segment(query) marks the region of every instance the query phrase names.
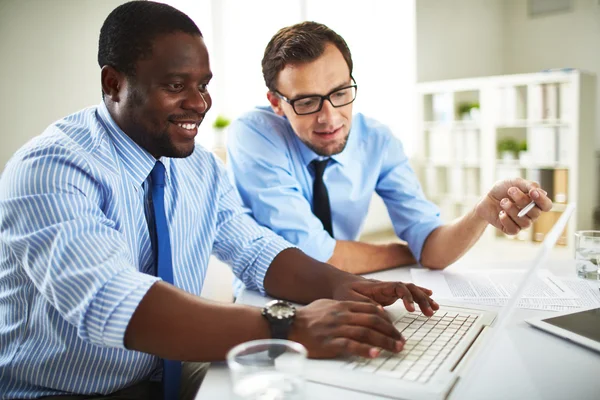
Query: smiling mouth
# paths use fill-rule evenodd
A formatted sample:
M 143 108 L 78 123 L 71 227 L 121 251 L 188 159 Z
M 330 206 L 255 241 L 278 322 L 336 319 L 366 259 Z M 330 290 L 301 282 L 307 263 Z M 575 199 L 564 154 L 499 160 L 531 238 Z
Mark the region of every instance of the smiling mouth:
M 331 137 L 335 135 L 339 132 L 340 132 L 342 128 L 341 126 L 332 130 L 322 131 L 314 131 L 314 132 L 317 136 L 327 138 Z
M 199 117 L 197 117 L 191 120 L 169 120 L 170 123 L 176 126 L 182 130 L 190 134 L 194 134 L 195 135 L 199 126 L 202 122 L 203 120 L 203 116 L 200 116 L 200 119 L 195 119 Z

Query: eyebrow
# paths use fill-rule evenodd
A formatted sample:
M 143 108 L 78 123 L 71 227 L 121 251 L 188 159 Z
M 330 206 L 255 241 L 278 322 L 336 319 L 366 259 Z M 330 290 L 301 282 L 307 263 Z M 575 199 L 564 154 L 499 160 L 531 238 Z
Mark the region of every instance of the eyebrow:
M 190 74 L 188 73 L 170 72 L 172 73 L 166 73 L 163 78 L 182 78 L 186 79 L 190 77 Z M 201 80 L 208 80 L 212 79 L 213 75 L 214 74 L 210 73 L 204 75 Z
M 339 89 L 352 85 L 352 78 L 349 79 L 349 80 L 341 84 L 336 86 L 328 92 L 326 93 L 328 94 Z M 312 93 L 299 93 L 292 97 L 291 99 L 296 99 L 304 97 L 315 96 L 321 96 L 320 94 Z

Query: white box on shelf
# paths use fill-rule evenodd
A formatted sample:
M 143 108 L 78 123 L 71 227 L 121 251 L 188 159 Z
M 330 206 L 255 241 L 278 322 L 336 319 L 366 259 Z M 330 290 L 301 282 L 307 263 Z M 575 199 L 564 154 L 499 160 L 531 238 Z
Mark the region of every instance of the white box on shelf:
M 498 120 L 502 123 L 509 125 L 515 123 L 517 119 L 517 92 L 515 86 L 502 87 L 501 92 L 500 106 L 501 114 Z
M 466 195 L 470 197 L 475 196 L 480 196 L 479 179 L 479 168 L 466 168 L 464 171 L 464 190 Z
M 449 122 L 454 119 L 453 106 L 453 96 L 451 92 L 446 92 L 444 93 L 436 93 L 432 95 L 432 99 L 433 119 L 439 122 Z
M 529 129 L 528 151 L 531 153 L 532 160 L 535 165 L 539 165 L 546 166 L 555 164 L 557 160 L 556 144 L 557 140 L 556 129 L 548 127 L 534 127 Z
M 529 94 L 528 119 L 531 121 L 538 122 L 544 119 L 544 89 L 543 85 L 539 84 L 530 85 Z
M 432 128 L 429 132 L 429 152 L 428 157 L 433 164 L 440 165 L 448 165 L 451 161 L 453 157 L 452 153 L 451 132 L 448 127 L 440 126 Z
M 560 165 L 568 165 L 570 159 L 569 148 L 569 141 L 571 140 L 570 136 L 571 132 L 570 128 L 566 127 L 558 127 L 557 154 L 557 163 Z
M 475 164 L 479 162 L 480 151 L 479 146 L 479 129 L 468 129 L 464 131 L 464 159 L 467 163 L 471 164 Z
M 463 168 L 455 166 L 451 168 L 450 174 L 451 194 L 454 199 L 459 199 L 463 198 L 465 194 L 464 185 L 464 172 Z
M 520 169 L 517 164 L 501 163 L 497 165 L 496 172 L 496 180 L 502 180 L 513 179 L 521 176 Z
M 465 135 L 465 131 L 461 129 L 453 130 L 452 134 L 453 156 L 454 160 L 461 162 L 465 160 L 466 156 L 465 148 L 466 144 Z
M 436 167 L 432 166 L 433 165 L 428 165 L 425 169 L 425 192 L 427 193 L 427 197 L 435 197 L 439 194 L 438 185 L 437 171 Z

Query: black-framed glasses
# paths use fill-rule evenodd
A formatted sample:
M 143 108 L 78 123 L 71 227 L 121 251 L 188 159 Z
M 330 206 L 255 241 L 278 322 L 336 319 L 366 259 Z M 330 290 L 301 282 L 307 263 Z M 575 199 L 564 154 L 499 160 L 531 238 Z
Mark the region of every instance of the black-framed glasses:
M 275 92 L 281 99 L 290 104 L 297 115 L 305 115 L 319 112 L 322 108 L 324 100 L 328 100 L 333 107 L 341 107 L 350 104 L 355 100 L 357 91 L 357 85 L 353 77 L 352 79 L 354 84 L 336 89 L 324 96 L 318 95 L 313 95 L 303 96 L 293 99 L 289 99 L 276 90 Z

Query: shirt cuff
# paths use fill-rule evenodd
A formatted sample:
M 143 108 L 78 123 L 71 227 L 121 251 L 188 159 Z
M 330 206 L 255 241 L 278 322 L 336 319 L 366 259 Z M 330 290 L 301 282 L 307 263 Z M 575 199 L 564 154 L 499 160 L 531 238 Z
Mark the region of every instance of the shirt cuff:
M 433 230 L 443 225 L 443 222 L 439 220 L 421 224 L 417 232 L 407 234 L 407 242 L 410 249 L 414 257 L 420 265 L 421 262 L 421 256 L 424 244 L 426 240 Z
M 267 271 L 275 257 L 284 250 L 290 248 L 297 248 L 295 246 L 278 236 L 274 235 L 267 245 L 263 249 L 258 256 L 255 262 L 255 281 L 258 287 L 259 292 L 263 295 L 267 295 L 267 294 L 264 288 L 264 280 Z
M 126 330 L 133 314 L 141 301 L 152 285 L 161 279 L 155 276 L 128 269 L 123 269 L 107 281 L 103 288 L 99 290 L 90 305 L 84 319 L 82 336 L 86 336 L 90 342 L 101 346 L 125 349 L 124 339 Z
M 330 236 L 324 229 L 318 234 L 311 237 L 311 240 L 307 241 L 299 246 L 302 251 L 309 256 L 321 262 L 327 262 L 333 255 L 336 244 L 336 240 Z

